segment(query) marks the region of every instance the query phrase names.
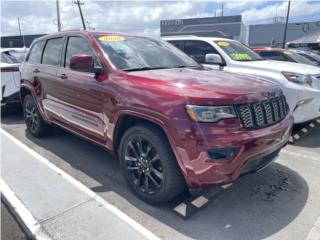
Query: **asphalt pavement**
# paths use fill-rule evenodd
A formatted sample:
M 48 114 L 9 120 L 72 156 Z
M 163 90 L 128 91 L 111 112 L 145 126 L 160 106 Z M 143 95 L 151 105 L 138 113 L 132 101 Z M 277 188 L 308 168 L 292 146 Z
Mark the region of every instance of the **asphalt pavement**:
M 123 179 L 120 170 L 118 162 L 105 150 L 60 129 L 56 129 L 53 135 L 42 139 L 37 139 L 29 135 L 25 127 L 21 113 L 17 111 L 2 119 L 2 128 L 80 182 L 149 230 L 160 238 L 167 239 L 257 239 L 298 240 L 302 239 L 317 240 L 318 225 L 320 214 L 320 124 L 317 125 L 293 144 L 283 149 L 275 162 L 263 171 L 256 174 L 246 176 L 240 179 L 231 187 L 221 193 L 204 208 L 188 220 L 184 220 L 175 214 L 172 209 L 175 203 L 159 207 L 150 206 L 133 195 Z
M 14 217 L 9 211 L 9 210 L 5 204 L 1 201 L 1 240 L 27 240 L 27 237 L 23 230 L 19 225 L 17 221 Z

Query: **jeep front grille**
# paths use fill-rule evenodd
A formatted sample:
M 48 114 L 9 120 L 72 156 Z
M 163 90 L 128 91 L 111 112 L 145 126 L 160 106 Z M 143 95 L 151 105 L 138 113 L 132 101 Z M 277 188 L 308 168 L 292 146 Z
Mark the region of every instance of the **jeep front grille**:
M 275 97 L 265 101 L 242 105 L 236 105 L 237 112 L 243 125 L 247 129 L 258 129 L 266 127 L 274 124 L 284 119 L 287 115 L 289 111 L 289 108 L 287 104 L 284 95 Z

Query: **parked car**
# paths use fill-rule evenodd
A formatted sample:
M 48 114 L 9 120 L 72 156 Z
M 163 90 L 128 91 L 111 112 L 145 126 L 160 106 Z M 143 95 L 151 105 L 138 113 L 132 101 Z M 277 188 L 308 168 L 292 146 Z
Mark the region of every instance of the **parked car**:
M 25 120 L 28 131 L 37 138 L 49 133 L 52 125 L 57 125 L 94 142 L 106 148 L 119 158 L 122 172 L 132 191 L 145 201 L 154 204 L 162 204 L 174 198 L 188 187 L 192 191 L 198 191 L 211 186 L 227 184 L 232 182 L 242 175 L 254 172 L 268 165 L 287 142 L 291 132 L 293 120 L 289 113 L 289 109 L 282 91 L 277 85 L 249 77 L 205 69 L 182 52 L 166 42 L 150 38 L 101 32 L 91 32 L 82 31 L 57 33 L 45 36 L 34 41 L 27 57 L 21 68 L 21 99 L 23 103 Z
M 320 55 L 317 54 L 312 52 L 305 51 L 293 49 L 290 49 L 290 50 L 295 52 L 300 55 L 308 59 L 314 63 L 315 65 L 320 66 Z
M 320 70 L 318 67 L 289 62 L 284 62 L 269 60 L 265 60 L 251 49 L 237 41 L 223 38 L 200 37 L 192 36 L 172 36 L 163 38 L 192 57 L 199 63 L 207 67 L 217 70 L 261 77 L 269 80 L 280 85 L 287 99 L 291 111 L 294 117 L 294 123 L 302 123 L 320 117 Z
M 19 65 L 23 60 L 27 51 L 27 48 L 8 48 L 6 49 L 0 49 L 1 55 L 1 61 L 0 65 L 1 71 L 1 115 L 5 115 L 7 111 L 8 106 L 13 105 L 20 104 L 19 94 L 20 84 L 20 80 Z
M 270 60 L 275 60 L 282 61 L 293 62 L 310 65 L 314 66 L 318 65 L 306 57 L 297 53 L 297 52 L 285 49 L 271 48 L 253 48 L 252 50 L 259 54 L 262 58 Z

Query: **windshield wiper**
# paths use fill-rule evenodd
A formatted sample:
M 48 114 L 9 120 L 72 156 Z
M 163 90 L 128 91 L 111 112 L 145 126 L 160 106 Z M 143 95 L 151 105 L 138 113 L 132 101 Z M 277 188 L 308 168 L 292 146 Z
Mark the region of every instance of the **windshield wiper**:
M 141 67 L 139 68 L 133 68 L 123 69 L 123 71 L 128 71 L 126 72 L 135 71 L 140 71 L 149 70 L 164 69 L 168 67 Z

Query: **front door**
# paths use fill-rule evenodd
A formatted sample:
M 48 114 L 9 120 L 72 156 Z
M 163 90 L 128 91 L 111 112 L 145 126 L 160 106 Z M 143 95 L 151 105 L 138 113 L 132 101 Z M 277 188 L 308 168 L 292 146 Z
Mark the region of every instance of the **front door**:
M 104 143 L 106 134 L 105 119 L 102 109 L 103 109 L 104 95 L 102 91 L 101 83 L 96 80 L 94 72 L 81 72 L 70 69 L 69 64 L 72 56 L 81 54 L 85 54 L 94 56 L 96 65 L 99 65 L 99 61 L 89 43 L 86 39 L 80 36 L 69 36 L 66 43 L 66 49 L 63 58 L 63 67 L 58 71 L 57 75 L 58 81 L 64 81 L 64 90 L 59 99 L 61 100 L 59 108 L 60 114 L 64 118 L 65 124 L 68 124 L 68 127 L 74 129 L 84 135 L 101 143 Z

